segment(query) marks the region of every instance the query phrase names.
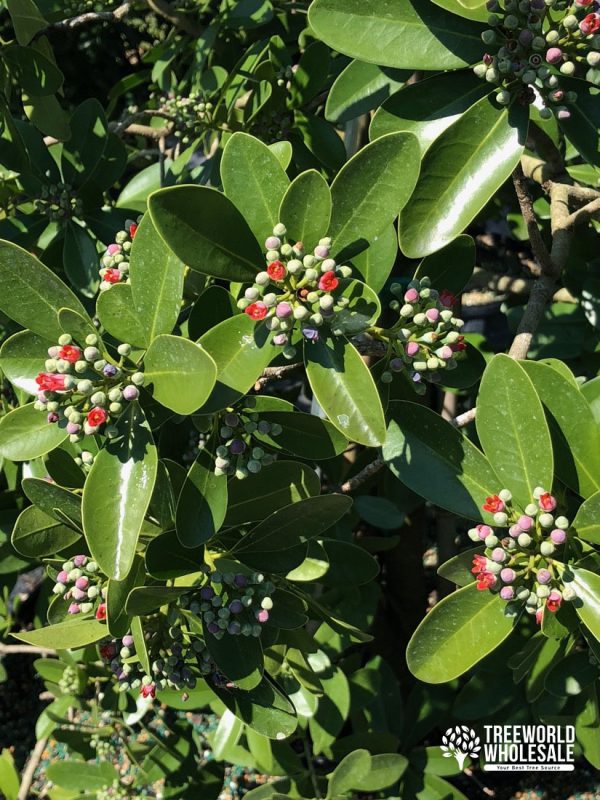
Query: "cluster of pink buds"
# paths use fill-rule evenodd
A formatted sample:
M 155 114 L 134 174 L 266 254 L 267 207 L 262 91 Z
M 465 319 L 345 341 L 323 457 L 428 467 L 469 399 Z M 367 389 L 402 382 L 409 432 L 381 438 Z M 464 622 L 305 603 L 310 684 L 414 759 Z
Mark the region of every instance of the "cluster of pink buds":
M 575 599 L 575 592 L 564 584 L 564 564 L 558 558 L 568 537 L 569 520 L 561 515 L 555 515 L 557 502 L 554 496 L 539 486 L 534 491 L 533 502 L 527 505 L 524 512 L 514 507 L 510 490 L 504 489 L 496 495 L 488 497 L 482 508 L 493 515 L 494 524 L 509 531 L 498 532 L 488 525 L 481 524 L 469 530 L 469 537 L 475 542 L 485 544 L 485 553 L 474 555 L 472 572 L 476 577 L 477 589 L 498 592 L 503 601 L 523 603 L 526 612 L 535 616 L 540 623 L 545 608 L 552 613 L 557 611 L 563 601 Z
M 100 291 L 105 291 L 115 284 L 120 283 L 129 283 L 129 258 L 133 239 L 139 225 L 139 221 L 126 220 L 125 229 L 117 232 L 115 236 L 115 242 L 109 244 L 101 260 L 101 268 L 99 272 L 101 278 Z
M 371 332 L 373 336 L 387 343 L 387 368 L 381 375 L 382 382 L 391 383 L 394 373 L 403 373 L 418 393 L 425 392 L 424 380 L 435 382 L 443 380 L 443 372 L 457 368 L 456 355 L 467 347 L 464 338 L 459 332 L 464 325 L 463 321 L 455 316 L 452 309 L 457 299 L 450 293 L 445 291 L 440 293 L 431 287 L 431 280 L 427 277 L 411 280 L 406 289 L 395 283 L 391 289 L 396 298 L 390 302 L 390 308 L 399 314 L 398 322 L 389 329 L 374 328 Z
M 219 640 L 227 634 L 235 636 L 259 637 L 262 631 L 262 627 L 269 619 L 270 612 L 273 607 L 272 595 L 275 590 L 274 583 L 265 580 L 263 573 L 255 573 L 248 575 L 241 573 L 224 573 L 214 571 L 208 574 L 208 580 L 200 590 L 181 599 L 181 606 L 188 609 L 192 614 L 201 616 L 208 632 Z
M 62 597 L 65 601 L 69 601 L 68 615 L 88 614 L 95 610 L 96 619 L 101 620 L 106 619 L 106 605 L 107 581 L 99 571 L 97 563 L 85 555 L 77 555 L 63 564 L 55 579 L 53 593 Z
M 482 32 L 482 39 L 488 50 L 481 63 L 474 67 L 475 74 L 498 87 L 496 98 L 501 105 L 509 105 L 514 99 L 523 104 L 533 103 L 539 94 L 545 103 L 540 113 L 543 118 L 551 118 L 554 114 L 560 119 L 570 118 L 569 104 L 577 101 L 576 93 L 561 89 L 561 76 L 574 76 L 578 70 L 594 71 L 600 63 L 600 20 L 596 0 L 505 0 L 488 0 L 487 8 L 491 13 L 488 19 L 489 29 Z
M 260 419 L 260 415 L 252 410 L 256 403 L 255 397 L 246 397 L 237 408 L 229 408 L 220 416 L 219 436 L 222 442 L 216 449 L 215 474 L 220 475 L 227 474 L 243 480 L 250 474 L 257 474 L 264 467 L 274 462 L 276 456 L 265 451 L 260 440 L 255 437 L 266 436 L 278 437 L 283 430 L 281 425 Z
M 46 413 L 48 423 L 64 425 L 72 443 L 81 441 L 85 435 L 92 435 L 101 431 L 109 437 L 116 433 L 111 423 L 119 417 L 126 404 L 137 399 L 139 395 L 139 388 L 144 382 L 143 372 L 127 368 L 125 360 L 131 351 L 131 345 L 124 343 L 118 346 L 119 362 L 106 361 L 97 346 L 99 338 L 93 334 L 88 335 L 82 348 L 77 345 L 69 334 L 63 334 L 56 345 L 49 348 L 44 372 L 40 372 L 35 379 L 39 389 L 34 407 Z
M 331 238 L 322 238 L 311 254 L 306 254 L 302 242 L 287 242 L 285 225 L 278 223 L 273 230 L 273 235 L 265 240 L 267 266 L 265 270 L 258 273 L 254 284 L 246 289 L 243 298 L 238 301 L 238 307 L 253 320 L 264 321 L 268 329 L 273 332 L 272 343 L 283 348 L 283 355 L 291 360 L 296 354 L 296 349 L 291 343 L 294 329 L 298 326 L 304 339 L 313 342 L 319 339 L 319 329 L 326 322 L 332 322 L 336 314 L 348 305 L 349 300 L 340 294 L 340 279 L 349 278 L 352 273 L 351 267 L 338 265 L 330 256 Z

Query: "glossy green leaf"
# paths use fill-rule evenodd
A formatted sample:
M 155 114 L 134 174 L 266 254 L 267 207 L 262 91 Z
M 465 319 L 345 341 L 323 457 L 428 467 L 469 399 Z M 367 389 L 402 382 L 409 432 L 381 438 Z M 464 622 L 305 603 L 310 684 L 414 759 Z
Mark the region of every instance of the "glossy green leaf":
M 15 409 L 0 419 L 0 456 L 13 461 L 28 461 L 39 457 L 59 446 L 68 436 L 63 423 L 47 423 L 47 413 L 35 409 L 33 403 Z
M 584 503 L 580 506 L 572 523 L 572 527 L 580 538 L 595 544 L 600 544 L 600 491 L 586 498 Z
M 147 344 L 145 327 L 134 306 L 131 285 L 121 283 L 113 286 L 99 295 L 97 302 L 97 314 L 105 330 L 121 342 L 126 342 L 134 346 L 145 348 Z
M 365 249 L 390 225 L 409 199 L 417 182 L 420 164 L 418 140 L 410 133 L 394 133 L 380 138 L 363 148 L 340 170 L 331 187 L 333 205 L 329 235 L 333 238 L 332 254 L 337 258 L 350 257 Z
M 401 131 L 408 131 L 417 135 L 422 155 L 426 152 L 434 141 L 469 108 L 491 90 L 491 86 L 476 76 L 470 71 L 441 73 L 403 88 L 383 103 L 372 119 L 369 131 L 370 139 L 374 140 L 383 135 Z
M 546 690 L 559 697 L 575 696 L 580 694 L 588 686 L 598 679 L 598 666 L 590 662 L 589 654 L 582 652 L 572 652 L 553 666 L 547 675 L 544 684 Z
M 461 235 L 440 250 L 425 257 L 416 270 L 415 277 L 420 278 L 427 276 L 431 279 L 431 285 L 440 292 L 445 290 L 457 295 L 463 290 L 471 277 L 475 267 L 475 243 L 472 237 L 467 235 Z
M 29 477 L 22 480 L 21 487 L 28 499 L 46 513 L 61 522 L 65 522 L 65 517 L 72 521 L 73 527 L 81 528 L 81 496 L 45 479 Z
M 28 119 L 44 134 L 60 140 L 66 140 L 70 135 L 70 130 L 67 113 L 63 109 L 55 95 L 37 96 L 28 97 L 24 92 L 22 96 L 23 104 L 23 109 Z
M 460 553 L 447 561 L 440 566 L 437 571 L 440 576 L 460 586 L 465 586 L 469 584 L 473 581 L 473 574 L 470 572 L 473 565 L 473 557 L 477 554 L 483 553 L 485 548 L 482 543 L 482 546 L 470 549 Z
M 78 793 L 99 791 L 104 789 L 119 780 L 119 774 L 113 765 L 105 760 L 99 763 L 89 763 L 71 759 L 64 761 L 56 761 L 48 766 L 48 779 L 65 790 Z
M 321 489 L 320 479 L 315 471 L 306 465 L 296 462 L 280 460 L 262 469 L 260 473 L 250 475 L 242 481 L 232 481 L 229 487 L 229 502 L 225 522 L 227 526 L 235 527 L 241 524 L 264 519 L 276 510 L 306 498 L 318 495 Z M 256 502 L 256 497 L 260 497 L 260 503 Z
M 348 512 L 352 504 L 352 499 L 344 495 L 336 494 L 328 494 L 302 500 L 294 504 L 277 510 L 246 535 L 236 548 L 236 552 L 241 552 L 246 550 L 271 552 L 292 547 L 306 542 L 310 539 L 320 536 Z
M 18 800 L 18 795 L 20 784 L 20 775 L 13 758 L 12 754 L 8 748 L 3 748 L 0 754 L 0 785 L 5 796 L 6 800 Z
M 510 635 L 516 620 L 506 613 L 506 605 L 498 596 L 486 590 L 481 592 L 473 583 L 447 596 L 434 607 L 420 624 L 410 641 L 407 650 L 407 662 L 410 670 L 418 679 L 427 683 L 445 683 L 463 674 L 502 643 Z
M 263 652 L 260 638 L 255 637 L 235 636 L 225 635 L 219 640 L 207 630 L 203 621 L 205 643 L 219 671 L 238 687 L 247 691 L 256 688 L 261 682 L 263 675 Z
M 188 320 L 188 334 L 190 339 L 196 340 L 221 322 L 237 314 L 238 310 L 233 296 L 221 286 L 210 285 L 202 292 L 193 304 Z
M 17 333 L 5 340 L 0 349 L 0 368 L 8 380 L 16 387 L 23 390 L 31 395 L 36 395 L 39 389 L 34 379 L 44 368 L 44 363 L 48 356 L 47 349 L 55 344 L 52 340 L 41 337 L 31 331 L 25 330 Z
M 360 749 L 350 753 L 341 760 L 329 777 L 329 781 L 327 794 L 327 798 L 333 798 L 350 793 L 370 771 L 371 759 L 371 754 L 366 750 Z
M 339 296 L 344 297 L 349 301 L 347 306 L 335 314 L 331 321 L 331 326 L 336 336 L 343 335 L 350 337 L 358 334 L 364 331 L 375 323 L 381 314 L 381 307 L 378 296 L 369 286 L 359 280 L 351 279 L 340 281 Z
M 96 457 L 86 480 L 83 496 L 82 511 L 84 530 L 90 551 L 104 573 L 115 580 L 123 580 L 127 575 L 133 563 L 139 534 L 151 497 L 157 470 L 157 454 L 150 429 L 143 413 L 137 403 L 132 403 L 117 423 L 118 435 L 115 439 L 109 440 Z
M 379 574 L 379 565 L 375 558 L 368 553 L 362 548 L 349 542 L 323 538 L 321 544 L 326 553 L 330 565 L 327 573 L 323 576 L 322 581 L 326 586 L 359 586 L 370 582 Z
M 87 319 L 87 313 L 77 298 L 55 274 L 28 252 L 10 242 L 0 241 L 0 310 L 12 319 L 40 336 L 56 340 L 62 333 L 57 317 L 58 311 L 63 308 L 73 309 Z
M 331 193 L 326 181 L 317 170 L 311 170 L 300 173 L 288 187 L 281 201 L 281 205 L 278 211 L 278 219 L 286 226 L 288 236 L 293 240 L 302 242 L 306 252 L 311 252 L 318 244 L 328 230 L 331 217 L 332 205 Z
M 67 548 L 81 538 L 80 534 L 50 516 L 35 506 L 30 506 L 21 512 L 15 524 L 11 539 L 14 549 L 20 554 L 29 558 L 38 558 L 55 554 Z
M 472 7 L 467 7 L 466 3 L 461 2 L 461 0 L 432 0 L 436 5 L 446 10 L 458 15 L 475 21 L 487 23 L 489 13 L 484 2 L 479 2 L 479 4 Z
M 553 483 L 553 458 L 552 443 L 541 402 L 525 369 L 516 361 L 500 353 L 488 364 L 481 383 L 478 397 L 476 422 L 478 435 L 485 453 L 498 477 L 500 482 L 494 494 L 503 488 L 508 488 L 519 505 L 523 508 L 532 501 L 533 491 L 538 486 L 550 490 Z
M 292 147 L 290 141 L 278 141 L 268 145 L 269 149 L 275 154 L 284 170 L 286 170 L 291 162 L 292 154 Z
M 315 670 L 323 686 L 323 696 L 319 698 L 317 712 L 309 721 L 309 728 L 313 744 L 313 753 L 321 753 L 335 741 L 342 729 L 350 710 L 351 701 L 348 680 L 343 671 L 338 667 L 328 666 L 325 672 Z M 312 659 L 309 655 L 308 661 L 312 664 Z
M 126 611 L 129 615 L 136 616 L 144 616 L 158 610 L 161 606 L 169 604 L 175 601 L 181 596 L 189 592 L 192 587 L 189 585 L 184 586 L 147 586 L 135 587 L 128 596 L 126 603 Z
M 577 94 L 577 101 L 569 107 L 570 117 L 564 120 L 560 120 L 560 127 L 571 142 L 588 163 L 600 167 L 600 147 L 598 133 L 600 125 L 600 89 L 580 79 L 571 78 L 564 81 L 565 90 L 572 91 Z
M 266 677 L 255 688 L 249 691 L 243 691 L 214 687 L 213 690 L 225 705 L 239 718 L 255 731 L 271 739 L 281 740 L 291 735 L 297 727 L 296 713 L 293 705 L 276 684 Z
M 128 596 L 133 589 L 144 584 L 145 578 L 144 560 L 140 556 L 136 556 L 131 569 L 126 577 L 120 581 L 112 579 L 108 580 L 108 588 L 106 597 L 107 623 L 111 636 L 118 638 L 123 637 L 130 629 L 131 618 L 126 611 L 126 601 Z
M 400 216 L 400 246 L 405 255 L 411 258 L 422 257 L 439 249 L 458 237 L 511 174 L 523 152 L 527 132 L 528 112 L 523 106 L 515 105 L 509 109 L 498 107 L 493 99 L 484 97 L 472 106 L 432 144 L 424 157 L 420 177 L 410 202 Z
M 244 217 L 257 240 L 262 244 L 266 238 L 272 235 L 273 228 L 279 221 L 279 206 L 289 184 L 289 180 L 278 159 L 262 141 L 246 133 L 238 132 L 229 138 L 223 152 L 220 167 L 224 191 Z
M 148 204 L 153 223 L 159 234 L 174 253 L 188 266 L 202 273 L 234 281 L 251 281 L 264 263 L 264 255 L 250 228 L 239 211 L 225 195 L 215 189 L 202 186 L 178 186 L 157 191 L 149 197 Z
M 226 514 L 228 496 L 226 475 L 216 475 L 214 471 L 214 463 L 210 454 L 204 449 L 199 454 L 189 471 L 180 493 L 177 505 L 176 528 L 180 542 L 187 548 L 195 548 L 209 541 L 222 526 Z
M 229 406 L 247 393 L 269 363 L 276 355 L 275 348 L 270 344 L 268 332 L 262 324 L 257 324 L 245 314 L 239 314 L 224 321 L 209 331 L 200 338 L 199 343 L 211 356 L 217 367 L 217 383 L 202 411 L 208 412 L 218 410 Z
M 499 491 L 498 478 L 484 455 L 458 430 L 431 409 L 416 403 L 395 400 L 390 405 L 391 420 L 383 450 L 383 457 L 393 474 L 412 490 L 435 504 L 469 519 L 480 520 L 482 516 L 481 507 L 486 497 Z
M 59 650 L 77 649 L 99 641 L 107 636 L 107 625 L 94 619 L 74 618 L 55 625 L 51 625 L 28 632 L 12 633 L 13 637 L 33 646 Z
M 326 119 L 339 124 L 352 120 L 380 106 L 389 96 L 402 87 L 412 73 L 408 70 L 404 71 L 396 70 L 357 60 L 348 64 L 335 80 L 327 97 L 325 112 Z
M 353 264 L 367 285 L 376 292 L 381 292 L 394 265 L 398 251 L 398 244 L 396 231 L 393 224 L 387 227 L 381 234 L 375 237 L 369 247 L 361 253 L 352 258 Z
M 149 344 L 158 335 L 171 333 L 177 321 L 181 306 L 185 265 L 165 243 L 154 226 L 150 215 L 146 213 L 135 233 L 130 254 L 129 272 L 134 306 L 145 335 L 145 341 Z
M 191 414 L 202 406 L 208 399 L 215 384 L 217 369 L 212 358 L 202 346 L 181 337 L 164 334 L 154 338 L 145 356 L 144 362 L 145 385 L 153 385 L 153 396 L 161 404 L 181 415 Z
M 102 105 L 94 98 L 87 98 L 75 110 L 70 119 L 71 136 L 63 145 L 61 152 L 61 170 L 65 181 L 75 187 L 82 187 L 92 175 L 106 148 L 108 139 L 108 126 Z
M 169 531 L 151 540 L 146 549 L 145 559 L 147 572 L 154 577 L 161 580 L 167 580 L 199 572 L 203 566 L 204 558 L 204 547 L 192 549 L 184 547 L 179 540 L 175 531 Z
M 72 286 L 76 288 L 79 293 L 87 297 L 95 297 L 100 281 L 99 272 L 99 258 L 95 241 L 86 229 L 70 220 L 65 224 L 65 238 L 63 254 L 63 261 L 65 272 Z
M 289 411 L 268 411 L 260 412 L 260 418 L 271 424 L 281 425 L 283 431 L 277 436 L 255 432 L 254 436 L 260 441 L 277 450 L 283 449 L 298 457 L 307 459 L 322 460 L 332 458 L 344 451 L 348 445 L 348 441 L 329 421 L 313 415 L 299 412 L 292 407 Z
M 600 641 L 600 576 L 586 569 L 578 568 L 571 568 L 574 578 L 568 585 L 576 591 L 577 601 L 574 605 L 579 618 L 589 630 L 596 640 Z
M 555 453 L 555 471 L 560 480 L 584 498 L 589 496 L 600 490 L 600 432 L 589 404 L 576 383 L 571 379 L 565 377 L 552 367 L 541 363 L 527 361 L 522 364 L 532 381 L 546 411 Z
M 432 70 L 456 69 L 480 61 L 483 49 L 480 37 L 481 27 L 434 7 L 425 0 L 332 0 L 317 0 L 310 6 L 309 21 L 317 36 L 335 50 L 361 60 L 403 69 Z
M 6 7 L 9 11 L 17 40 L 22 45 L 27 45 L 39 31 L 46 27 L 47 23 L 36 4 L 33 0 L 6 0 Z
M 50 59 L 45 57 L 42 53 L 31 47 L 25 47 L 18 45 L 13 45 L 3 49 L 3 55 L 6 64 L 12 74 L 16 76 L 23 90 L 30 96 L 41 96 L 53 94 L 60 90 L 63 82 L 63 76 L 61 72 Z
M 322 340 L 306 344 L 304 350 L 307 375 L 313 392 L 317 400 L 335 427 L 344 435 L 358 443 L 373 447 L 381 445 L 385 439 L 385 420 L 378 392 L 368 368 L 355 348 L 346 339 L 339 338 L 326 342 Z

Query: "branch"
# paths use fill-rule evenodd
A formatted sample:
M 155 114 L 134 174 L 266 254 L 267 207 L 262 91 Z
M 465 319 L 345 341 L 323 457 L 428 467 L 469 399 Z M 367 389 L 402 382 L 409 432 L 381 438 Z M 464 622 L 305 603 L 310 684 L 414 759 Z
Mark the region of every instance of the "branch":
M 17 796 L 17 800 L 28 800 L 30 793 L 30 789 L 34 778 L 35 772 L 42 758 L 47 742 L 47 737 L 41 739 L 37 742 L 28 762 L 23 772 L 20 787 Z
M 15 654 L 28 654 L 55 655 L 56 651 L 52 649 L 48 648 L 33 646 L 24 644 L 10 645 L 0 643 L 0 656 Z
M 587 204 L 571 214 L 566 221 L 566 223 L 570 228 L 576 225 L 586 223 L 600 214 L 600 197 L 588 203 Z
M 353 477 L 344 482 L 339 488 L 338 491 L 345 493 L 349 493 L 353 491 L 368 480 L 385 466 L 383 458 L 379 457 L 365 467 Z
M 254 391 L 259 392 L 268 383 L 274 380 L 280 380 L 286 377 L 291 372 L 302 366 L 301 362 L 277 367 L 268 367 L 264 370 L 263 374 L 259 377 L 254 386 Z
M 131 124 L 126 127 L 118 131 L 119 135 L 125 134 L 134 135 L 140 135 L 145 137 L 159 140 L 163 139 L 171 133 L 171 127 L 155 128 L 150 126 L 137 124 Z
M 120 21 L 129 11 L 131 7 L 131 2 L 125 2 L 112 11 L 98 12 L 87 12 L 75 17 L 59 21 L 51 24 L 41 29 L 35 34 L 34 39 L 56 30 L 71 30 L 85 24 L 104 21 L 111 22 Z
M 199 37 L 205 28 L 195 22 L 188 16 L 179 12 L 175 9 L 165 0 L 146 0 L 146 3 L 153 11 L 169 21 L 173 25 L 179 28 L 190 35 L 195 37 Z
M 551 273 L 553 269 L 549 253 L 543 240 L 538 226 L 531 196 L 525 184 L 525 176 L 522 168 L 519 164 L 514 171 L 512 177 L 517 197 L 522 215 L 526 224 L 529 239 L 535 256 L 543 272 Z

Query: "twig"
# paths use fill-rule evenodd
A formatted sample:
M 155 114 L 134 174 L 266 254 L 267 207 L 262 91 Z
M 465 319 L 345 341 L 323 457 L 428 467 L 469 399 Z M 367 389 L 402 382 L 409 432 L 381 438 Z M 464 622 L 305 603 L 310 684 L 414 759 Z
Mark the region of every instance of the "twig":
M 340 486 L 338 491 L 344 493 L 349 493 L 353 491 L 368 480 L 385 466 L 385 461 L 380 457 L 379 457 L 365 467 L 354 476 L 346 481 Z
M 263 374 L 259 377 L 254 386 L 254 391 L 261 391 L 264 386 L 271 381 L 276 380 L 280 380 L 287 376 L 291 372 L 302 366 L 301 362 L 277 367 L 268 367 L 264 370 Z
M 514 171 L 512 176 L 515 189 L 521 212 L 526 225 L 529 239 L 531 243 L 534 254 L 538 261 L 543 272 L 552 272 L 552 266 L 549 253 L 543 240 L 538 226 L 531 196 L 525 185 L 525 178 L 522 167 L 519 164 Z
M 570 228 L 576 225 L 586 223 L 596 216 L 600 213 L 600 198 L 593 200 L 571 214 L 565 222 L 566 225 Z
M 156 13 L 166 19 L 175 26 L 194 37 L 199 37 L 203 31 L 204 27 L 196 23 L 188 16 L 179 12 L 175 9 L 165 0 L 146 0 L 146 4 Z
M 40 647 L 24 644 L 9 645 L 5 644 L 0 644 L 0 656 L 15 654 L 32 654 L 55 655 L 56 651 L 50 648 Z
M 17 800 L 28 800 L 30 789 L 34 778 L 35 772 L 42 758 L 48 740 L 46 736 L 37 742 L 28 762 L 23 772 L 20 787 L 17 796 Z
M 87 12 L 72 18 L 62 20 L 51 24 L 41 29 L 35 34 L 34 39 L 53 31 L 60 30 L 71 30 L 85 24 L 104 21 L 110 22 L 119 21 L 128 13 L 131 7 L 131 2 L 125 2 L 112 11 L 98 12 Z
M 146 125 L 134 124 L 129 124 L 126 128 L 119 130 L 119 134 L 140 135 L 145 137 L 159 140 L 163 139 L 171 133 L 171 127 L 155 128 Z

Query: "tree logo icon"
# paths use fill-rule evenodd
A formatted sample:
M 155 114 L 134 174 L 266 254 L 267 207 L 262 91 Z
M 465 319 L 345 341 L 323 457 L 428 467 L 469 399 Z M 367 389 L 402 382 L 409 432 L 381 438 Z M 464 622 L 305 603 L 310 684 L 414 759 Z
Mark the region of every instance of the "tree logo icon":
M 476 758 L 481 750 L 480 738 L 474 730 L 465 725 L 455 725 L 457 726 L 448 728 L 442 738 L 442 744 L 440 747 L 443 752 L 443 756 L 448 758 L 453 756 L 457 761 L 459 768 L 462 770 L 464 766 L 464 762 L 467 757 Z

